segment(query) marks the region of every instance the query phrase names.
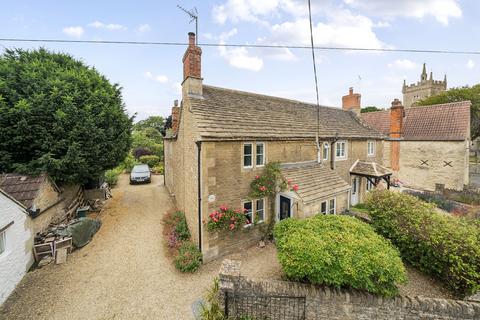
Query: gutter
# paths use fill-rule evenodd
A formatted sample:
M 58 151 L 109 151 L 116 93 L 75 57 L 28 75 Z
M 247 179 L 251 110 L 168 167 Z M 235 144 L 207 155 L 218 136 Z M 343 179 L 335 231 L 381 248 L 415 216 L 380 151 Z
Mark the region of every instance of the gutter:
M 201 141 L 197 141 L 196 143 L 197 147 L 197 177 L 198 187 L 197 185 L 198 191 L 197 189 L 198 197 L 198 237 L 199 251 L 202 252 L 202 212 L 201 207 L 202 203 L 201 188 Z

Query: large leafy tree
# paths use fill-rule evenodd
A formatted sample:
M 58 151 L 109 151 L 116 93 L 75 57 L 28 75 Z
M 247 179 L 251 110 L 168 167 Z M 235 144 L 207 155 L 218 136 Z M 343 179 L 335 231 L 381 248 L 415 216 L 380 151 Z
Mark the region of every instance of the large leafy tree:
M 146 119 L 142 120 L 141 120 L 134 124 L 134 130 L 143 130 L 148 128 L 152 128 L 157 130 L 160 134 L 162 132 L 165 124 L 165 121 L 163 117 L 159 116 L 151 116 Z
M 116 84 L 110 84 L 108 80 L 96 70 L 75 59 L 68 54 L 48 52 L 45 48 L 31 51 L 19 49 L 6 50 L 0 58 L 0 172 L 14 171 L 35 174 L 46 170 L 56 181 L 65 182 L 82 183 L 96 179 L 106 170 L 114 167 L 120 163 L 128 153 L 131 143 L 132 118 L 127 115 L 121 94 L 121 88 Z
M 375 106 L 366 106 L 368 107 L 361 108 L 361 113 L 365 113 L 372 112 L 381 111 L 384 109 L 381 109 Z
M 471 136 L 472 140 L 480 136 L 480 83 L 471 87 L 465 87 L 453 88 L 434 96 L 430 97 L 418 102 L 419 105 L 429 105 L 445 103 L 465 101 L 466 100 L 470 100 L 472 104 L 471 109 Z

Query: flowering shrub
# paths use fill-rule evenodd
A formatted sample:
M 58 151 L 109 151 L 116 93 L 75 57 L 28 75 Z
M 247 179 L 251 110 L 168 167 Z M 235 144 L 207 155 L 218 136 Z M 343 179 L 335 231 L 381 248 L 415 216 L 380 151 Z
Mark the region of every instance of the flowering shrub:
M 216 210 L 209 214 L 208 220 L 206 224 L 209 231 L 226 230 L 234 231 L 243 226 L 251 223 L 246 215 L 246 210 L 242 211 L 237 209 L 237 210 L 230 209 L 225 206 L 220 206 L 219 211 Z
M 262 175 L 256 175 L 254 180 L 252 181 L 251 186 L 250 196 L 252 199 L 259 198 L 270 197 L 275 196 L 278 191 L 283 191 L 287 190 L 294 191 L 298 191 L 300 187 L 296 184 L 293 184 L 292 180 L 284 181 L 281 175 L 279 163 L 268 163 L 265 167 L 264 171 Z
M 184 241 L 179 248 L 178 254 L 175 258 L 175 264 L 176 268 L 183 272 L 190 272 L 190 273 L 194 272 L 201 266 L 202 256 L 201 252 L 199 251 L 197 247 L 193 242 L 189 241 Z

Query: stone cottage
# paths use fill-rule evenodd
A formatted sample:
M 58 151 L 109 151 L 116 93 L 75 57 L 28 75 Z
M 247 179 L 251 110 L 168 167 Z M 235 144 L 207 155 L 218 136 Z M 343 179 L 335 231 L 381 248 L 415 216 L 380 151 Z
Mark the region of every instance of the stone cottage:
M 0 175 L 0 188 L 11 197 L 21 204 L 33 220 L 33 233 L 35 234 L 47 228 L 51 222 L 58 220 L 65 214 L 64 201 L 59 188 L 51 178 L 47 174 L 43 174 L 36 176 L 11 173 Z
M 203 223 L 208 217 L 209 213 L 223 205 L 246 211 L 251 221 L 261 221 L 270 216 L 268 199 L 249 199 L 250 185 L 255 176 L 261 174 L 265 165 L 270 162 L 280 162 L 282 177 L 298 185 L 298 190 L 278 193 L 275 201 L 273 217 L 278 220 L 290 217 L 305 217 L 320 213 L 327 214 L 336 214 L 361 201 L 368 190 L 388 180 L 391 174 L 383 165 L 383 135 L 365 124 L 352 112 L 336 108 L 326 107 L 264 95 L 204 85 L 201 70 L 201 49 L 195 45 L 195 34 L 189 33 L 189 45 L 183 58 L 182 102 L 172 108 L 172 133 L 165 138 L 165 183 L 178 208 L 184 211 L 194 240 L 200 249 L 205 262 L 244 247 L 259 240 L 259 225 L 249 225 L 234 234 L 208 232 Z
M 384 156 L 383 163 L 393 170 L 395 178 L 399 179 L 404 185 L 418 189 L 431 190 L 446 188 L 461 190 L 469 183 L 470 114 L 471 101 L 467 101 L 427 106 L 404 108 L 401 102 L 397 98 L 389 110 L 365 113 L 361 115 L 362 119 L 371 126 L 388 137 L 384 144 Z
M 33 226 L 33 222 L 24 206 L 8 194 L 0 189 L 0 306 L 5 301 L 29 269 L 34 262 L 32 251 L 34 241 Z

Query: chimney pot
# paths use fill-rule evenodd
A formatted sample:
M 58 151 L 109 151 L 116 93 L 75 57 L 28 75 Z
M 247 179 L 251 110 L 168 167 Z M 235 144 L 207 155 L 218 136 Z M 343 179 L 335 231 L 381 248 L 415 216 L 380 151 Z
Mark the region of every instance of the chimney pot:
M 174 106 L 177 107 L 178 105 L 178 100 L 174 100 Z
M 349 95 L 352 95 L 353 93 L 353 87 L 350 87 L 349 90 Z
M 189 46 L 193 46 L 197 43 L 195 43 L 196 37 L 195 33 L 191 32 L 188 33 L 189 39 Z

